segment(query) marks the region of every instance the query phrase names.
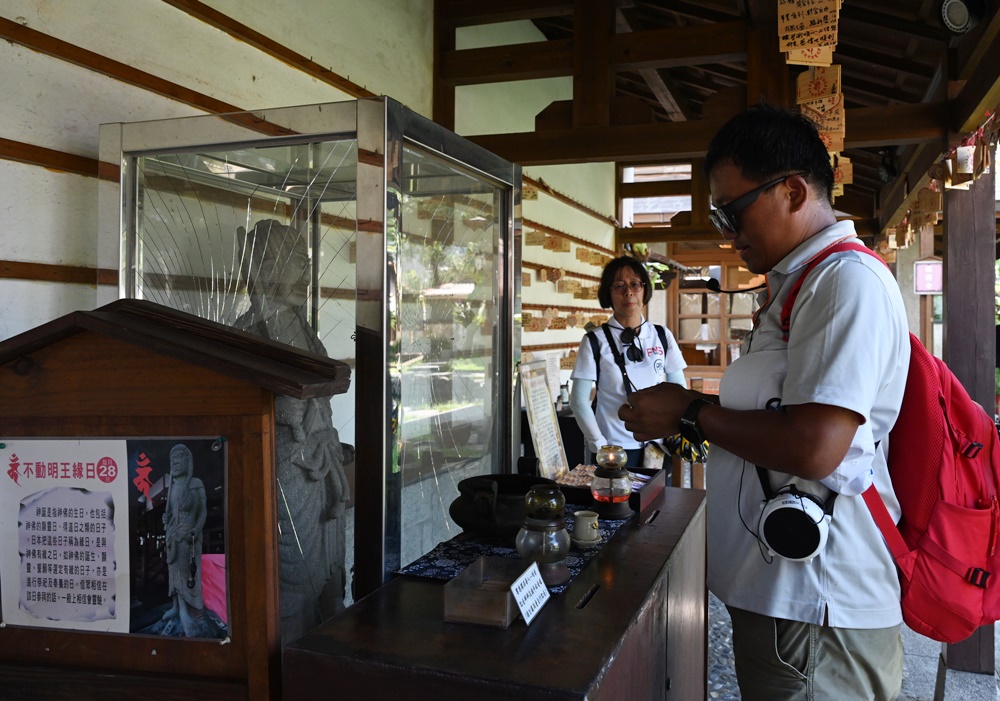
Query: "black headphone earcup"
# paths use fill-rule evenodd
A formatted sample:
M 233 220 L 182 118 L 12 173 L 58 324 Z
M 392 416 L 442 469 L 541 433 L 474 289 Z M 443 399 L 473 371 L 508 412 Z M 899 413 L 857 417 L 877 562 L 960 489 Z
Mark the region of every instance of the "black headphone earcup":
M 788 559 L 809 561 L 822 550 L 826 542 L 829 530 L 829 517 L 821 500 L 814 495 L 792 489 L 784 488 L 762 504 L 761 520 L 758 527 L 758 536 L 771 553 Z

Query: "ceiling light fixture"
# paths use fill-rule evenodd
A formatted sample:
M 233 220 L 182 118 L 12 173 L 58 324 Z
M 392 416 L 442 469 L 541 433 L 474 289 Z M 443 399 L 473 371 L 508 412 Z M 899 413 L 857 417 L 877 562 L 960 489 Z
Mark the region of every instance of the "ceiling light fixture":
M 944 0 L 941 6 L 941 19 L 946 28 L 954 34 L 963 34 L 969 31 L 983 16 L 983 5 L 982 0 Z

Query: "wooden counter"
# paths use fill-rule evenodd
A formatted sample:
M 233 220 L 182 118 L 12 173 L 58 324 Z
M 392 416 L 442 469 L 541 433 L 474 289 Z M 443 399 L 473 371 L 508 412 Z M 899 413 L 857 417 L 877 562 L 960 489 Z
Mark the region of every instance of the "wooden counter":
M 340 699 L 414 699 L 493 701 L 544 699 L 666 700 L 693 701 L 706 698 L 707 622 L 705 492 L 667 487 L 646 512 L 624 525 L 562 594 L 554 595 L 528 627 L 520 618 L 507 629 L 443 621 L 443 582 L 406 576 L 398 577 L 283 650 L 283 701 L 301 701 L 333 697 Z

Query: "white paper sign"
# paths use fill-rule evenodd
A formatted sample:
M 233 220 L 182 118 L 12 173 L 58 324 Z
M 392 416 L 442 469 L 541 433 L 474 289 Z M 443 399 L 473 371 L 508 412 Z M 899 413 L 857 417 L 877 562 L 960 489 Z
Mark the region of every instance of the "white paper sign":
M 533 562 L 511 585 L 511 591 L 527 626 L 532 620 L 550 598 L 550 594 L 542 578 L 537 562 Z
M 557 353 L 550 353 L 546 355 L 546 376 L 551 397 L 551 401 L 555 403 L 559 397 L 560 393 L 560 355 Z
M 125 440 L 25 440 L 5 440 L 6 477 L 0 489 L 0 559 L 3 574 L 2 617 L 5 624 L 112 632 L 128 632 L 127 603 L 130 599 L 129 558 L 127 495 L 127 458 Z
M 540 361 L 532 363 L 522 363 L 520 368 L 523 396 L 535 453 L 539 462 L 540 476 L 555 480 L 569 470 L 562 439 L 554 406 L 551 400 L 550 390 L 544 362 Z

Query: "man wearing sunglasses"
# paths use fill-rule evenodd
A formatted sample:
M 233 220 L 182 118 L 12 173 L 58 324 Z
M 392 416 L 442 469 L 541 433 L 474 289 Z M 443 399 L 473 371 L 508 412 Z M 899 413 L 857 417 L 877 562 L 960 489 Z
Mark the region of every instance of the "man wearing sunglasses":
M 848 251 L 831 254 L 805 278 L 794 304 L 787 335 L 781 330 L 781 307 L 808 262 L 830 246 L 857 238 L 851 221 L 838 222 L 832 205 L 833 170 L 814 124 L 798 114 L 761 105 L 733 118 L 711 141 L 704 164 L 715 208 L 709 218 L 752 272 L 767 275 L 767 285 L 739 359 L 726 369 L 717 398 L 666 384 L 631 394 L 618 413 L 637 439 L 681 432 L 713 443 L 707 468 L 709 587 L 727 606 L 732 618 L 736 671 L 744 701 L 807 699 L 895 699 L 899 694 L 902 676 L 901 615 L 896 567 L 860 494 L 874 481 L 895 518 L 900 513 L 886 472 L 887 435 L 898 414 L 909 363 L 908 328 L 898 285 L 884 265 L 863 253 Z M 791 485 L 825 503 L 837 494 L 826 543 L 812 560 L 783 558 L 762 545 L 757 528 L 765 495 L 755 467 L 763 467 L 774 491 Z

